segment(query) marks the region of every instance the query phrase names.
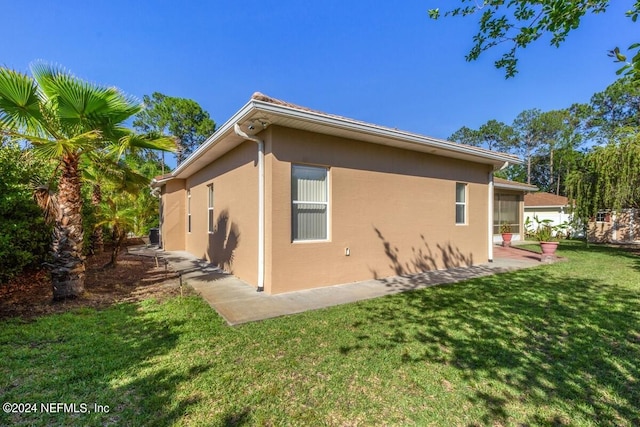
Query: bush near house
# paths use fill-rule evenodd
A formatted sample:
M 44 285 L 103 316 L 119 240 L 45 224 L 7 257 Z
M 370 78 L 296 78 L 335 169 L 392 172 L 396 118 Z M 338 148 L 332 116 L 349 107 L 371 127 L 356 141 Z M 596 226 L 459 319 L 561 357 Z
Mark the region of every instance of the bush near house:
M 28 153 L 21 150 L 18 144 L 6 142 L 0 146 L 0 284 L 4 283 L 27 268 L 39 266 L 45 259 L 48 253 L 51 239 L 51 228 L 44 224 L 42 212 L 34 202 L 29 184 L 30 180 L 46 167 Z

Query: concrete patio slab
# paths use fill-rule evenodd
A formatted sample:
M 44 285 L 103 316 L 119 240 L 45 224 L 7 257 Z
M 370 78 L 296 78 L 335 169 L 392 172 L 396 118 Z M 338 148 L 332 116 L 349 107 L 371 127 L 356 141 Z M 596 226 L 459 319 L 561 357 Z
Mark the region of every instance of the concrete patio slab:
M 183 281 L 189 285 L 209 303 L 230 325 L 234 325 L 344 304 L 446 283 L 452 283 L 478 277 L 541 265 L 540 255 L 514 248 L 494 247 L 494 262 L 476 266 L 426 272 L 412 275 L 392 277 L 378 280 L 371 280 L 273 295 L 257 292 L 254 287 L 187 252 L 179 251 L 165 251 L 155 248 L 141 246 L 130 248 L 129 253 L 154 257 L 167 262 L 171 269 L 179 273 Z

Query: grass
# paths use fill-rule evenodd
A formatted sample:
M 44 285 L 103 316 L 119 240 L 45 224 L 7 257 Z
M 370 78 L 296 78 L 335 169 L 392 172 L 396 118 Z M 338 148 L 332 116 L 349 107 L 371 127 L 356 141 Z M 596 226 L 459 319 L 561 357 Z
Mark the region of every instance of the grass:
M 109 405 L 109 413 L 0 414 L 0 425 L 279 425 L 515 425 L 640 426 L 640 257 L 615 249 L 564 241 L 559 253 L 570 261 L 516 272 L 482 278 L 231 328 L 198 297 L 175 298 L 161 303 L 149 300 L 139 304 L 122 304 L 103 311 L 85 310 L 39 318 L 32 322 L 10 321 L 0 324 L 0 394 L 5 402 L 53 402 Z

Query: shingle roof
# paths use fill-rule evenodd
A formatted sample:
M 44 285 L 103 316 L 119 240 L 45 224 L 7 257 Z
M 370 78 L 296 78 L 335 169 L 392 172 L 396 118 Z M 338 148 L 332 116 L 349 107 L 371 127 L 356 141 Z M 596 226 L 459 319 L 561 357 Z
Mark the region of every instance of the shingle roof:
M 544 192 L 540 192 L 538 193 L 526 194 L 524 197 L 524 203 L 525 207 L 540 206 L 564 206 L 568 205 L 568 198 L 566 197 Z

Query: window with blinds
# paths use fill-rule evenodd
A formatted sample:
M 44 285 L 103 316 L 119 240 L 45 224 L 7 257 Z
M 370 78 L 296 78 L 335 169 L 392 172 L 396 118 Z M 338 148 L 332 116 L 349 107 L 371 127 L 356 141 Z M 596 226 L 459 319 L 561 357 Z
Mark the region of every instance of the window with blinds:
M 187 191 L 187 223 L 188 233 L 191 233 L 192 229 L 191 214 L 191 192 L 189 188 Z
M 466 193 L 467 189 L 467 185 L 463 183 L 456 183 L 456 225 L 462 225 L 466 224 L 466 214 L 467 206 L 466 201 L 467 197 Z
M 328 240 L 328 168 L 319 167 L 292 165 L 292 237 L 292 241 L 319 240 Z
M 208 221 L 208 232 L 213 234 L 214 230 L 214 189 L 213 184 L 208 184 L 208 205 L 207 209 Z

